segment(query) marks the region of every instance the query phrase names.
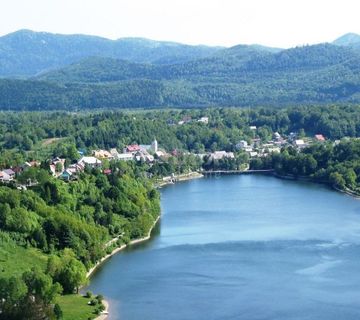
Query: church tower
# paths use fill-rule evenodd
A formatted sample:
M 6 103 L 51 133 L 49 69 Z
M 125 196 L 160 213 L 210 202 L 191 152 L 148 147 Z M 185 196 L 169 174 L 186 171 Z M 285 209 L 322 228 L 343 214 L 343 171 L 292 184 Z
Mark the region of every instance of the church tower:
M 151 148 L 154 153 L 156 153 L 158 150 L 158 143 L 156 139 L 155 138 L 151 145 Z

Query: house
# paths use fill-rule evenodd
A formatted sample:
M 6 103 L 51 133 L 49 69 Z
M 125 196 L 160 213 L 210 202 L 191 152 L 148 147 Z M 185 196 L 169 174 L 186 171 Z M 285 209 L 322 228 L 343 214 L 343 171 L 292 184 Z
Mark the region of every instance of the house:
M 116 158 L 117 160 L 124 161 L 129 161 L 134 160 L 134 157 L 132 153 L 119 153 Z
M 315 136 L 315 140 L 319 141 L 320 142 L 324 142 L 325 141 L 325 137 L 321 134 L 316 134 Z
M 141 150 L 140 146 L 136 144 L 131 144 L 133 145 L 129 145 L 124 149 L 124 153 L 135 153 L 140 151 Z
M 59 177 L 63 180 L 68 181 L 70 181 L 73 176 L 73 174 L 70 170 L 66 169 L 68 170 L 64 170 Z
M 134 156 L 135 160 L 139 162 L 141 161 L 145 162 L 146 160 L 145 155 L 141 152 L 137 152 Z
M 202 117 L 198 120 L 196 121 L 206 124 L 208 124 L 209 118 L 207 117 Z
M 302 149 L 308 146 L 309 145 L 305 143 L 303 139 L 298 139 L 296 140 L 295 141 L 295 145 L 298 149 Z
M 154 162 L 154 156 L 150 155 L 145 155 L 145 160 L 147 163 L 151 163 Z
M 5 171 L 0 171 L 0 182 L 9 182 L 10 180 L 10 179 L 9 175 L 4 172 Z
M 119 154 L 116 148 L 111 148 L 110 150 L 110 154 L 115 158 L 117 158 L 118 154 Z
M 49 169 L 52 175 L 55 176 L 56 176 L 56 166 L 54 164 L 50 164 L 49 167 Z
M 277 132 L 276 131 L 273 135 L 273 139 L 277 141 L 282 140 L 282 139 L 281 135 Z
M 50 165 L 49 168 L 53 176 L 60 176 L 63 171 L 64 171 L 65 167 L 65 163 L 66 159 L 57 157 L 55 158 L 54 158 L 50 161 Z
M 103 172 L 105 175 L 108 175 L 112 173 L 112 170 L 110 169 L 104 169 Z
M 92 153 L 93 156 L 99 159 L 113 159 L 113 156 L 109 151 L 100 149 L 98 150 L 93 150 Z
M 15 179 L 15 177 L 16 173 L 11 169 L 6 169 L 2 171 L 9 176 L 9 181 L 11 181 Z
M 238 142 L 235 147 L 237 148 L 235 149 L 242 150 L 240 149 L 245 149 L 248 145 L 247 141 L 243 140 L 241 140 L 240 142 L 239 140 L 239 144 Z
M 250 128 L 249 126 L 250 130 L 256 130 L 258 128 L 255 126 L 250 126 Z
M 158 158 L 165 157 L 167 155 L 164 151 L 158 150 L 159 151 L 155 152 L 155 154 Z
M 234 159 L 235 157 L 233 152 L 219 151 L 215 151 L 215 152 L 210 154 L 210 159 L 213 160 L 220 160 L 226 158 Z
M 85 166 L 83 167 L 88 166 L 92 168 L 100 168 L 102 164 L 101 160 L 98 159 L 92 156 L 83 156 L 78 162 L 78 164 Z
M 38 161 L 34 160 L 33 161 L 27 162 L 31 167 L 38 167 L 42 164 Z
M 84 171 L 85 167 L 86 166 L 82 163 L 75 163 L 77 164 L 73 164 L 68 167 L 67 170 L 68 171 L 72 173 L 74 175 L 80 172 Z

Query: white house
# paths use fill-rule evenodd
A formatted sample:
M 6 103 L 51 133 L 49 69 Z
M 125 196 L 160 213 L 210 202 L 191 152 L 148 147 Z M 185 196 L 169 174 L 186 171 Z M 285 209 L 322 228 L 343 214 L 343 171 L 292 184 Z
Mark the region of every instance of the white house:
M 305 143 L 303 139 L 299 139 L 295 140 L 295 146 L 299 149 L 300 149 L 304 148 L 308 146 L 309 145 Z
M 233 152 L 219 151 L 215 151 L 214 153 L 210 154 L 210 159 L 217 160 L 224 159 L 222 158 L 227 158 L 234 159 L 235 157 Z
M 11 181 L 11 179 L 9 175 L 5 172 L 4 171 L 0 171 L 0 182 L 7 182 Z
M 197 121 L 205 124 L 208 124 L 209 118 L 207 117 L 202 117 Z
M 129 161 L 134 160 L 134 157 L 132 153 L 119 153 L 116 158 L 118 160 L 125 161 Z
M 92 168 L 97 168 L 101 167 L 102 163 L 101 160 L 98 159 L 92 156 L 84 156 L 77 162 L 80 164 L 85 165 L 83 166 L 88 166 Z

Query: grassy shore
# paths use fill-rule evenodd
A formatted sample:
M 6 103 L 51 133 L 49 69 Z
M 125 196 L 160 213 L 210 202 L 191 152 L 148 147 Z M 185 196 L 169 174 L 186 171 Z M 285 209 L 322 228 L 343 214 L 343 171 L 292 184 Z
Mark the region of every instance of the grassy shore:
M 57 303 L 60 305 L 63 312 L 63 320 L 83 320 L 94 319 L 98 316 L 95 313 L 96 306 L 92 306 L 88 304 L 90 299 L 85 297 L 78 294 L 74 294 L 68 295 L 61 296 L 57 298 Z

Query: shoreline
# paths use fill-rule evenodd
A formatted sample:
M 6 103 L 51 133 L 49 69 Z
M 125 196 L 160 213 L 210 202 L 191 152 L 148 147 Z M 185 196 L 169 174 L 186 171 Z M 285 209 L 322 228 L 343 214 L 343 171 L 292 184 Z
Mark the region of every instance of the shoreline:
M 196 171 L 185 174 L 181 174 L 173 177 L 169 176 L 167 177 L 163 177 L 167 179 L 168 180 L 163 180 L 156 183 L 155 182 L 156 188 L 160 188 L 164 186 L 174 184 L 177 182 L 187 181 L 200 178 L 203 178 L 204 176 L 203 174 Z
M 86 277 L 88 279 L 90 279 L 93 274 L 98 267 L 111 257 L 119 252 L 123 250 L 127 247 L 133 245 L 149 240 L 151 237 L 151 233 L 154 228 L 160 219 L 161 215 L 159 215 L 155 220 L 152 225 L 148 232 L 148 234 L 144 237 L 130 241 L 128 244 L 124 244 L 119 247 L 114 249 L 113 251 L 102 258 L 87 272 Z M 100 315 L 95 318 L 94 320 L 105 320 L 108 318 L 109 312 L 109 303 L 105 298 L 102 302 L 105 307 L 104 311 L 102 311 Z M 105 246 L 109 246 L 107 245 L 113 243 L 116 238 L 117 241 L 118 237 L 116 237 L 108 242 Z
M 110 253 L 101 258 L 92 268 L 90 268 L 86 275 L 86 278 L 90 278 L 91 276 L 94 272 L 101 264 L 114 255 L 120 251 L 124 250 L 127 246 L 129 246 L 143 242 L 149 240 L 151 236 L 151 233 L 153 229 L 159 220 L 161 216 L 160 214 L 153 223 L 153 224 L 149 230 L 147 235 L 144 237 L 130 241 L 128 244 L 124 244 L 117 248 L 116 248 Z M 109 241 L 112 242 L 116 239 L 118 239 L 118 237 L 115 238 Z
M 333 185 L 326 181 L 317 180 L 313 178 L 309 177 L 302 176 L 296 177 L 292 175 L 280 175 L 274 172 L 273 176 L 280 179 L 285 180 L 301 181 L 306 182 L 321 184 L 325 185 L 332 189 L 336 191 L 347 195 L 357 199 L 360 199 L 360 195 L 350 189 L 346 188 L 345 189 L 341 189 Z
M 100 315 L 99 315 L 93 320 L 106 320 L 108 318 L 109 314 L 109 302 L 107 300 L 103 299 L 102 301 L 102 305 L 103 304 L 105 308 L 104 311 L 102 311 Z

